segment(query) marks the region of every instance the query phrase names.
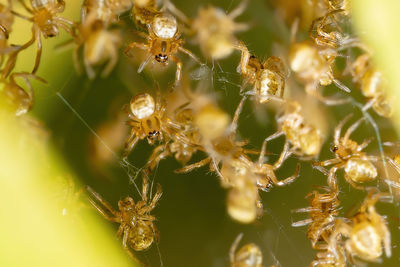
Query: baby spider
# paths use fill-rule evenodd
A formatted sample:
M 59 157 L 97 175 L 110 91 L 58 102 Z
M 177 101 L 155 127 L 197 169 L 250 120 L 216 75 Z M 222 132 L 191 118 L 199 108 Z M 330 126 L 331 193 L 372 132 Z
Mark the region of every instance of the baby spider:
M 150 34 L 146 35 L 147 40 L 147 44 L 135 42 L 130 43 L 125 51 L 128 56 L 129 52 L 132 48 L 138 48 L 147 51 L 149 55 L 142 64 L 138 67 L 138 72 L 139 74 L 151 59 L 152 59 L 164 65 L 168 64 L 170 60 L 174 61 L 177 65 L 174 87 L 179 86 L 182 76 L 182 63 L 180 59 L 175 56 L 179 51 L 185 53 L 197 62 L 201 64 L 197 57 L 188 50 L 183 47 L 184 41 L 181 37 L 180 33 L 178 29 L 178 24 L 176 18 L 170 14 L 166 13 L 160 13 L 155 16 L 150 24 L 146 25 Z
M 362 94 L 369 99 L 369 100 L 363 109 L 366 110 L 371 107 L 372 107 L 375 112 L 381 116 L 390 117 L 393 113 L 393 102 L 391 103 L 386 95 L 386 89 L 388 86 L 387 80 L 385 78 L 382 72 L 373 66 L 370 55 L 366 53 L 357 57 L 357 58 L 351 67 L 351 72 L 355 83 L 359 84 Z
M 320 187 L 326 192 L 322 193 L 316 190 L 315 190 L 306 196 L 309 200 L 310 206 L 306 208 L 302 208 L 294 210 L 295 213 L 302 213 L 306 212 L 309 213 L 310 218 L 292 223 L 292 227 L 298 227 L 308 225 L 307 234 L 307 238 L 311 240 L 312 246 L 315 249 L 326 249 L 326 244 L 323 244 L 324 240 L 326 242 L 329 237 L 334 226 L 335 219 L 339 214 L 340 202 L 338 198 L 337 198 L 339 190 L 335 179 L 331 179 L 329 187 Z
M 108 61 L 101 74 L 102 77 L 108 76 L 115 66 L 118 59 L 119 49 L 122 40 L 119 30 L 108 30 L 107 27 L 108 22 L 105 22 L 96 18 L 96 11 L 92 11 L 88 13 L 88 15 L 83 17 L 81 22 L 77 27 L 79 33 L 75 39 L 76 45 L 74 52 L 74 59 L 75 67 L 80 74 L 81 68 L 79 57 L 80 48 L 83 47 L 83 61 L 87 75 L 91 80 L 96 76 L 92 66 L 100 64 L 106 61 Z
M 343 10 L 343 12 L 346 16 L 351 14 L 351 0 L 325 0 L 328 8 L 328 10 L 332 11 L 339 10 Z
M 248 30 L 248 25 L 243 23 L 237 23 L 233 20 L 242 14 L 250 0 L 242 0 L 242 2 L 234 9 L 230 13 L 226 14 L 224 10 L 220 8 L 211 6 L 203 7 L 199 9 L 197 17 L 193 20 L 192 27 L 193 30 L 196 34 L 196 40 L 199 44 L 202 51 L 205 56 L 214 60 L 219 60 L 227 57 L 234 51 L 237 40 L 233 33 Z
M 33 106 L 34 101 L 33 90 L 32 85 L 29 79 L 34 79 L 46 83 L 46 81 L 39 77 L 35 75 L 28 73 L 23 72 L 21 73 L 17 73 L 13 72 L 8 78 L 4 78 L 0 80 L 0 84 L 3 84 L 3 88 L 0 91 L 3 91 L 6 97 L 11 103 L 15 108 L 16 117 L 22 115 L 28 112 Z M 17 78 L 21 78 L 24 80 L 28 90 L 26 90 L 19 85 L 16 80 Z
M 240 141 L 236 140 L 237 123 L 245 98 L 243 98 L 236 110 L 234 117 L 229 125 L 229 116 L 214 105 L 208 105 L 202 108 L 195 117 L 195 122 L 202 137 L 199 148 L 207 153 L 208 157 L 198 162 L 185 166 L 175 172 L 180 173 L 186 173 L 203 166 L 209 164 L 211 170 L 217 174 L 221 181 L 222 186 L 228 188 L 227 204 L 228 214 L 234 219 L 242 223 L 252 223 L 262 212 L 260 199 L 258 194 L 257 177 L 251 168 L 253 164 L 246 154 L 254 154 L 259 152 L 253 150 L 245 149 L 246 141 Z
M 267 142 L 278 137 L 284 134 L 291 146 L 290 152 L 298 156 L 306 158 L 311 157 L 316 157 L 319 155 L 323 142 L 323 138 L 321 133 L 319 129 L 314 126 L 307 123 L 304 117 L 301 113 L 301 106 L 298 102 L 292 101 L 287 103 L 285 113 L 277 119 L 279 126 L 279 131 L 275 133 L 266 139 Z
M 136 24 L 144 28 L 146 28 L 152 21 L 155 16 L 160 13 L 160 12 L 157 7 L 157 1 L 155 0 L 135 0 L 134 3 L 132 10 L 132 17 Z
M 260 248 L 256 245 L 252 243 L 248 244 L 247 244 L 241 248 L 240 249 L 240 250 L 236 252 L 237 248 L 237 247 L 243 236 L 243 234 L 239 234 L 233 243 L 231 247 L 229 252 L 230 264 L 231 267 L 262 267 L 262 254 Z
M 329 48 L 321 48 L 309 41 L 305 41 L 297 43 L 293 43 L 290 48 L 289 55 L 290 68 L 294 72 L 301 83 L 305 84 L 305 89 L 307 93 L 314 96 L 327 105 L 337 105 L 349 102 L 347 98 L 342 99 L 332 98 L 323 96 L 319 91 L 319 86 L 326 86 L 333 83 L 340 89 L 348 93 L 350 92 L 350 89 L 348 88 L 338 80 L 334 76 L 332 67 L 336 57 L 338 56 L 338 52 L 336 50 Z
M 350 136 L 363 121 L 365 119 L 362 118 L 349 127 L 343 137 L 341 137 L 341 132 L 342 128 L 352 115 L 350 114 L 336 126 L 334 134 L 334 144 L 331 149 L 336 158 L 320 162 L 314 162 L 313 166 L 326 166 L 333 165 L 329 172 L 329 180 L 333 179 L 332 177 L 338 169 L 344 168 L 344 176 L 347 182 L 355 188 L 363 190 L 364 189 L 357 184 L 373 181 L 377 178 L 377 170 L 372 161 L 377 161 L 377 158 L 373 156 L 369 156 L 364 152 L 362 150 L 367 147 L 371 140 L 371 139 L 365 140 L 360 144 L 350 139 Z
M 246 46 L 241 41 L 236 49 L 241 50 L 241 58 L 239 66 L 237 68 L 238 72 L 243 76 L 245 84 L 250 84 L 254 88 L 246 94 L 256 95 L 257 102 L 261 103 L 265 103 L 273 99 L 282 101 L 282 99 L 285 87 L 285 83 L 288 74 L 284 65 L 280 58 L 273 56 L 262 62 L 256 57 L 251 55 Z
M 194 117 L 192 109 L 188 108 L 184 108 L 178 110 L 175 114 L 173 122 L 176 127 L 175 128 L 176 133 L 170 135 L 171 140 L 169 140 L 155 148 L 147 163 L 148 167 L 148 171 L 153 170 L 158 164 L 161 160 L 169 156 L 174 155 L 177 161 L 184 165 L 190 160 L 192 156 L 197 150 L 201 148 L 200 144 L 200 135 L 197 128 L 194 124 Z
M 2 65 L 4 61 L 5 55 L 9 54 L 14 51 L 18 49 L 18 46 L 10 46 L 8 42 L 9 34 L 11 33 L 13 22 L 14 24 L 14 16 L 11 9 L 12 9 L 12 4 L 11 0 L 9 0 L 7 5 L 0 4 L 0 65 Z
M 309 31 L 309 37 L 319 46 L 336 50 L 342 50 L 350 47 L 359 46 L 363 46 L 357 38 L 351 38 L 343 33 L 341 26 L 339 25 L 341 18 L 340 16 L 346 15 L 345 10 L 341 9 L 337 9 L 327 13 L 321 17 L 315 19 L 311 25 Z
M 290 143 L 286 142 L 279 158 L 273 165 L 264 162 L 264 158 L 266 150 L 267 140 L 265 138 L 259 157 L 258 162 L 253 165 L 252 168 L 253 172 L 257 175 L 257 184 L 260 189 L 267 192 L 273 185 L 280 186 L 284 186 L 293 182 L 299 176 L 300 166 L 301 165 L 297 164 L 296 171 L 292 176 L 288 177 L 283 180 L 278 180 L 274 172 L 279 169 L 287 158 L 292 154 L 289 150 L 289 144 Z
M 164 137 L 163 133 L 167 131 L 165 119 L 164 114 L 165 110 L 160 93 L 157 89 L 157 97 L 156 102 L 152 96 L 146 93 L 142 93 L 137 95 L 131 99 L 130 104 L 129 120 L 127 122 L 132 128 L 125 145 L 125 151 L 122 157 L 126 158 L 135 146 L 139 140 L 146 138 L 149 144 L 154 144 L 158 140 L 162 140 Z
M 13 53 L 10 56 L 3 72 L 8 74 L 14 66 L 18 53 L 28 48 L 36 41 L 37 43 L 37 47 L 35 63 L 32 71 L 32 75 L 36 73 L 38 69 L 41 57 L 42 49 L 42 44 L 41 35 L 45 38 L 54 37 L 58 35 L 59 27 L 62 28 L 73 36 L 76 36 L 73 27 L 74 23 L 67 19 L 59 16 L 58 13 L 64 12 L 65 2 L 62 0 L 30 0 L 31 7 L 28 7 L 23 0 L 19 0 L 24 8 L 33 17 L 28 17 L 13 11 L 14 14 L 33 23 L 32 30 L 32 38 L 26 43 L 21 46 Z
M 81 21 L 83 22 L 85 17 L 89 14 L 93 12 L 95 19 L 103 21 L 107 25 L 118 21 L 120 15 L 124 12 L 128 11 L 132 6 L 132 0 L 84 0 L 81 11 Z
M 251 168 L 251 164 L 250 160 L 241 158 L 243 159 L 234 159 L 223 161 L 222 166 L 219 172 L 221 176 L 221 180 L 222 186 L 228 188 L 227 201 L 227 211 L 230 217 L 241 223 L 251 223 L 258 217 L 262 216 L 263 212 L 262 203 L 258 192 L 257 181 L 257 177 Z M 248 161 L 247 164 L 243 161 Z
M 149 183 L 144 174 L 143 178 L 142 199 L 136 203 L 131 197 L 126 197 L 123 199 L 118 201 L 118 211 L 116 210 L 96 192 L 91 187 L 87 186 L 85 187 L 91 196 L 89 199 L 90 203 L 97 209 L 104 218 L 112 222 L 116 222 L 120 224 L 119 228 L 117 233 L 118 237 L 122 236 L 122 244 L 128 255 L 136 261 L 140 262 L 131 250 L 138 251 L 142 251 L 148 249 L 154 241 L 158 241 L 158 232 L 154 224 L 156 218 L 149 213 L 154 209 L 162 194 L 161 186 L 157 183 L 157 190 L 150 203 L 148 196 Z
M 334 232 L 332 234 L 329 241 L 329 250 L 336 256 L 343 246 L 347 254 L 351 263 L 355 263 L 355 257 L 365 261 L 375 262 L 379 262 L 382 255 L 383 248 L 387 257 L 391 257 L 391 236 L 388 228 L 386 219 L 375 211 L 375 202 L 391 196 L 378 192 L 373 187 L 369 192 L 360 209 L 359 212 L 352 217 L 350 223 L 342 219 L 337 219 Z M 343 237 L 348 239 L 343 242 Z

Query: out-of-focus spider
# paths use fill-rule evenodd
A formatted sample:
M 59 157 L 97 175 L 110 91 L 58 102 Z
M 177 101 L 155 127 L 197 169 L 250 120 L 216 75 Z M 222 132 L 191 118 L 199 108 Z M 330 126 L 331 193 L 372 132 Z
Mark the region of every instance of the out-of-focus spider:
M 143 43 L 133 42 L 129 44 L 125 51 L 128 56 L 129 52 L 132 48 L 138 48 L 147 51 L 149 55 L 139 67 L 137 72 L 140 73 L 143 69 L 152 59 L 163 65 L 167 65 L 170 60 L 174 61 L 177 65 L 174 87 L 178 86 L 182 78 L 182 62 L 176 55 L 179 51 L 186 54 L 200 64 L 202 64 L 196 56 L 191 52 L 183 47 L 184 41 L 181 37 L 178 27 L 177 19 L 169 13 L 160 13 L 155 16 L 150 24 L 147 24 L 149 34 L 145 35 L 147 39 L 147 44 Z
M 236 134 L 238 121 L 244 102 L 245 98 L 243 98 L 236 110 L 231 123 L 229 123 L 229 115 L 212 104 L 207 105 L 200 110 L 195 116 L 195 122 L 202 137 L 201 144 L 208 155 L 208 157 L 198 162 L 186 166 L 176 171 L 179 173 L 184 173 L 192 171 L 194 169 L 210 164 L 212 169 L 224 180 L 223 176 L 219 172 L 219 163 L 229 162 L 230 160 L 235 159 L 241 160 L 246 165 L 249 161 L 246 154 L 251 153 L 258 153 L 253 150 L 250 150 L 243 148 L 247 143 L 247 141 L 240 141 L 236 140 Z
M 243 98 L 235 112 L 232 122 L 229 125 L 229 116 L 214 105 L 208 105 L 202 108 L 195 116 L 195 122 L 198 128 L 202 138 L 200 143 L 201 147 L 199 149 L 204 150 L 208 155 L 208 157 L 198 162 L 185 166 L 175 172 L 180 173 L 186 173 L 203 166 L 209 164 L 211 171 L 216 172 L 220 179 L 222 186 L 228 188 L 227 204 L 228 214 L 234 219 L 243 223 L 249 223 L 255 220 L 262 212 L 261 203 L 258 192 L 257 181 L 257 177 L 251 168 L 253 164 L 246 154 L 258 154 L 258 151 L 246 149 L 244 147 L 248 141 L 238 141 L 236 136 L 237 124 L 243 105 L 245 98 Z
M 79 51 L 82 46 L 83 48 L 83 60 L 86 71 L 89 78 L 92 79 L 96 76 L 92 66 L 108 61 L 101 74 L 102 77 L 108 76 L 115 66 L 118 60 L 118 51 L 122 42 L 119 30 L 111 30 L 107 29 L 107 23 L 104 22 L 96 18 L 95 11 L 91 11 L 83 19 L 77 28 L 79 33 L 75 39 L 76 45 L 74 52 L 74 60 L 75 66 L 78 72 L 81 72 L 81 69 L 79 57 Z
M 351 90 L 334 77 L 332 68 L 334 61 L 338 54 L 336 50 L 329 48 L 320 48 L 311 42 L 309 40 L 297 43 L 293 43 L 290 48 L 289 55 L 290 68 L 295 73 L 297 78 L 305 85 L 305 89 L 307 93 L 314 96 L 327 105 L 337 105 L 349 102 L 347 98 L 342 99 L 332 98 L 323 96 L 319 91 L 319 86 L 326 86 L 333 83 L 340 89 L 349 93 Z
M 313 166 L 326 166 L 333 165 L 328 173 L 330 178 L 339 169 L 343 168 L 345 174 L 344 176 L 347 182 L 357 189 L 364 189 L 357 184 L 359 183 L 363 183 L 375 180 L 377 176 L 377 170 L 372 161 L 377 161 L 377 157 L 369 156 L 364 152 L 362 150 L 367 147 L 371 140 L 371 139 L 365 140 L 360 144 L 350 139 L 350 136 L 363 121 L 363 118 L 357 121 L 349 127 L 343 137 L 341 137 L 341 132 L 342 128 L 352 115 L 350 114 L 336 126 L 334 134 L 334 144 L 331 149 L 336 158 L 320 162 L 314 162 Z
M 273 56 L 269 57 L 263 62 L 254 56 L 252 56 L 245 45 L 241 41 L 237 47 L 241 52 L 241 58 L 240 63 L 237 69 L 239 73 L 243 76 L 245 84 L 249 84 L 253 86 L 253 89 L 246 94 L 255 95 L 258 102 L 261 103 L 265 103 L 273 99 L 281 101 L 283 96 L 285 86 L 285 82 L 288 74 L 282 61 L 280 58 Z
M 197 17 L 193 20 L 192 27 L 193 30 L 196 34 L 196 40 L 199 44 L 202 51 L 205 56 L 214 60 L 219 60 L 228 57 L 233 51 L 237 43 L 236 37 L 234 36 L 235 32 L 240 32 L 248 29 L 248 25 L 243 23 L 238 23 L 233 20 L 242 14 L 246 8 L 249 0 L 242 0 L 242 2 L 234 9 L 230 13 L 226 14 L 224 10 L 220 8 L 211 6 L 203 7 L 199 9 Z
M 312 246 L 315 249 L 326 249 L 326 244 L 320 243 L 328 240 L 334 226 L 335 219 L 339 214 L 340 202 L 337 196 L 339 190 L 335 179 L 331 179 L 329 187 L 322 187 L 320 188 L 326 192 L 322 193 L 316 190 L 315 190 L 306 196 L 309 200 L 309 207 L 294 210 L 295 213 L 302 213 L 307 212 L 310 218 L 292 223 L 292 227 L 299 227 L 309 225 L 307 232 L 307 238 L 311 240 Z
M 365 261 L 375 262 L 379 262 L 384 250 L 387 257 L 391 257 L 391 236 L 388 228 L 386 219 L 376 212 L 375 205 L 377 201 L 390 197 L 389 194 L 379 193 L 376 188 L 371 188 L 359 211 L 359 212 L 352 217 L 350 223 L 342 219 L 337 219 L 334 231 L 330 237 L 329 244 L 329 249 L 334 255 L 338 255 L 338 250 L 342 247 L 344 248 L 351 263 L 355 263 L 355 257 Z M 343 242 L 343 237 L 348 239 Z
M 37 42 L 37 47 L 35 63 L 32 72 L 33 75 L 37 72 L 40 62 L 42 50 L 42 44 L 41 35 L 45 38 L 58 36 L 59 28 L 62 28 L 73 36 L 76 36 L 73 27 L 74 23 L 71 21 L 58 15 L 58 13 L 63 12 L 66 3 L 62 0 L 30 0 L 31 7 L 28 7 L 23 0 L 20 0 L 21 4 L 28 13 L 32 15 L 31 18 L 13 11 L 14 14 L 33 23 L 32 30 L 32 38 L 26 43 L 21 46 L 14 52 L 10 56 L 3 72 L 8 74 L 14 66 L 18 53 L 26 49 L 36 42 Z
M 21 73 L 16 73 L 14 72 L 6 78 L 3 78 L 0 82 L 0 84 L 3 84 L 3 88 L 0 91 L 3 91 L 6 97 L 11 103 L 15 108 L 15 112 L 17 116 L 23 115 L 33 108 L 34 98 L 32 85 L 29 79 L 34 79 L 46 83 L 44 79 L 32 74 L 23 72 Z M 24 80 L 28 90 L 26 90 L 18 84 L 16 80 L 17 78 L 21 78 Z
M 233 243 L 231 247 L 229 252 L 230 264 L 231 267 L 262 267 L 262 255 L 261 251 L 259 247 L 253 243 L 247 244 L 241 248 L 240 249 L 239 251 L 236 251 L 239 244 L 243 236 L 243 234 L 239 234 Z
M 352 65 L 351 70 L 353 81 L 359 84 L 362 94 L 369 99 L 369 100 L 363 109 L 366 110 L 371 107 L 372 107 L 375 112 L 381 116 L 390 117 L 393 113 L 393 105 L 386 96 L 386 89 L 389 85 L 383 75 L 383 73 L 373 66 L 370 55 L 368 53 L 364 53 L 358 57 Z
M 137 261 L 140 262 L 131 250 L 138 251 L 142 251 L 148 249 L 154 241 L 158 242 L 158 232 L 155 226 L 154 221 L 157 219 L 149 213 L 156 207 L 156 205 L 162 195 L 161 185 L 157 184 L 157 190 L 151 201 L 148 198 L 149 184 L 147 179 L 144 174 L 143 178 L 142 199 L 136 203 L 130 196 L 118 201 L 118 211 L 116 210 L 96 192 L 88 186 L 86 188 L 91 196 L 89 199 L 91 204 L 102 214 L 104 218 L 112 222 L 116 222 L 120 224 L 117 234 L 119 237 L 122 236 L 122 241 L 123 247 L 132 258 Z
M 165 108 L 162 102 L 160 93 L 157 89 L 157 98 L 156 100 L 150 95 L 146 93 L 142 93 L 135 96 L 131 99 L 130 104 L 129 120 L 127 122 L 132 128 L 125 145 L 125 151 L 122 157 L 126 158 L 135 146 L 139 140 L 146 138 L 149 144 L 154 144 L 156 140 L 161 140 L 165 137 L 163 135 L 166 130 L 166 126 L 164 120 L 164 114 Z
M 124 12 L 129 10 L 132 6 L 132 0 L 85 0 L 82 5 L 81 14 L 81 21 L 83 22 L 88 14 L 93 13 L 96 20 L 100 20 L 107 25 L 114 22 L 118 21 L 118 16 Z
M 246 164 L 244 159 L 235 159 L 235 158 L 228 161 L 224 161 L 220 170 L 222 186 L 228 188 L 227 201 L 227 211 L 230 217 L 241 223 L 252 223 L 256 218 L 261 216 L 263 212 L 262 203 L 258 193 L 257 181 L 257 177 L 251 169 L 251 163 L 250 161 Z
M 132 17 L 137 25 L 141 26 L 142 27 L 147 28 L 147 25 L 151 24 L 152 21 L 155 16 L 161 12 L 157 9 L 157 1 L 155 0 L 135 0 L 134 3 L 132 10 Z
M 278 118 L 277 121 L 279 125 L 279 130 L 275 133 L 266 139 L 267 142 L 278 137 L 284 134 L 291 146 L 290 152 L 298 156 L 307 158 L 310 157 L 314 157 L 318 156 L 322 146 L 323 140 L 321 132 L 314 126 L 307 123 L 304 117 L 301 113 L 301 106 L 298 102 L 292 101 L 287 103 L 285 113 Z

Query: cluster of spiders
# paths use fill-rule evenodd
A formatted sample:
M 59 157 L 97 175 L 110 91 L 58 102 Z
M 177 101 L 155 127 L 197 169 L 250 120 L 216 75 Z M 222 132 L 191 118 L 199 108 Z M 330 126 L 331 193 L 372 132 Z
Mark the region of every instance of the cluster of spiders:
M 309 28 L 309 38 L 298 42 L 297 30 L 306 23 L 306 16 L 294 20 L 291 24 L 292 34 L 286 57 L 271 56 L 264 60 L 252 54 L 244 42 L 236 37 L 236 33 L 251 29 L 251 24 L 234 21 L 245 11 L 250 0 L 243 0 L 227 14 L 223 9 L 210 5 L 200 8 L 195 18 L 189 18 L 169 0 L 85 0 L 81 8 L 80 22 L 74 22 L 61 16 L 65 6 L 62 0 L 31 0 L 28 5 L 22 0 L 17 1 L 26 13 L 15 12 L 13 1 L 9 0 L 7 5 L 0 4 L 1 74 L 2 93 L 14 108 L 16 116 L 22 116 L 33 107 L 33 89 L 29 79 L 47 82 L 36 74 L 41 63 L 42 39 L 57 37 L 60 28 L 68 33 L 74 46 L 73 58 L 77 72 L 82 72 L 82 63 L 89 79 L 94 79 L 98 71 L 104 78 L 113 71 L 120 57 L 120 49 L 124 50 L 126 57 L 138 57 L 142 49 L 146 54 L 136 70 L 140 73 L 151 64 L 165 66 L 172 62 L 176 64 L 175 80 L 167 91 L 155 84 L 155 93 L 143 92 L 132 97 L 127 109 L 127 124 L 130 128 L 121 157 L 122 161 L 129 161 L 129 155 L 134 153 L 136 144 L 144 140 L 154 148 L 142 172 L 143 178 L 141 200 L 135 202 L 130 196 L 118 201 L 118 211 L 90 187 L 86 187 L 90 202 L 101 215 L 108 220 L 119 224 L 118 236 L 122 237 L 123 247 L 132 258 L 140 263 L 134 251 L 146 250 L 159 239 L 155 216 L 151 215 L 162 195 L 161 185 L 157 185 L 156 193 L 150 198 L 148 177 L 164 158 L 173 157 L 183 166 L 174 172 L 181 175 L 207 165 L 223 186 L 227 190 L 226 211 L 232 219 L 243 224 L 255 223 L 264 213 L 261 195 L 275 187 L 286 186 L 300 178 L 300 162 L 308 163 L 327 176 L 327 184 L 307 195 L 311 206 L 294 211 L 309 213 L 309 218 L 292 224 L 296 227 L 308 225 L 307 236 L 318 255 L 310 266 L 344 266 L 361 262 L 380 262 L 382 255 L 391 256 L 391 237 L 385 216 L 379 214 L 375 207 L 377 202 L 389 199 L 392 195 L 376 189 L 380 179 L 391 187 L 400 187 L 395 181 L 389 180 L 376 165 L 387 162 L 386 168 L 392 168 L 400 174 L 400 159 L 364 152 L 371 139 L 359 143 L 351 139 L 351 135 L 367 117 L 358 118 L 342 135 L 342 128 L 353 118 L 350 114 L 339 122 L 333 132 L 333 159 L 318 161 L 326 137 L 318 127 L 307 117 L 300 99 L 288 96 L 289 83 L 295 83 L 321 105 L 335 106 L 348 104 L 353 101 L 349 87 L 339 80 L 347 74 L 366 100 L 360 107 L 362 114 L 367 114 L 372 109 L 378 116 L 389 117 L 393 114 L 393 105 L 385 93 L 386 82 L 383 73 L 372 63 L 372 51 L 352 33 L 344 31 L 352 19 L 349 1 L 319 0 L 310 8 L 314 10 Z M 191 88 L 189 71 L 183 67 L 183 53 L 202 68 L 208 68 L 201 58 L 214 62 L 226 59 L 235 53 L 240 55 L 237 71 L 242 81 L 239 92 L 241 100 L 232 116 L 220 107 L 212 93 L 199 92 Z M 258 105 L 277 104 L 276 133 L 267 136 L 259 149 L 249 148 L 249 140 L 240 138 L 238 131 L 240 116 L 246 101 Z M 346 182 L 356 189 L 367 192 L 359 211 L 347 217 L 341 214 L 340 190 L 337 175 L 338 170 L 343 170 Z M 248 244 L 236 251 L 242 235 L 238 235 L 229 253 L 231 267 L 262 267 L 262 253 L 256 244 Z M 8 42 L 15 16 L 28 21 L 32 28 L 32 38 L 19 46 Z M 14 68 L 21 51 L 36 44 L 36 57 L 33 69 L 29 72 L 15 72 Z M 128 12 L 139 31 L 134 31 L 144 42 L 128 42 L 123 38 L 127 25 L 120 16 Z M 285 141 L 276 163 L 266 159 L 268 142 L 283 136 Z M 275 173 L 290 157 L 299 161 L 291 176 L 282 179 Z M 343 97 L 324 96 L 321 89 L 332 84 L 347 94 Z M 203 57 L 199 57 L 184 46 L 187 40 L 199 47 Z M 342 71 L 336 64 L 340 58 L 346 58 L 346 68 Z M 195 153 L 204 155 L 202 160 L 193 163 L 192 158 Z M 17 83 L 17 78 L 23 78 L 27 88 Z M 306 6 L 310 1 L 299 1 Z

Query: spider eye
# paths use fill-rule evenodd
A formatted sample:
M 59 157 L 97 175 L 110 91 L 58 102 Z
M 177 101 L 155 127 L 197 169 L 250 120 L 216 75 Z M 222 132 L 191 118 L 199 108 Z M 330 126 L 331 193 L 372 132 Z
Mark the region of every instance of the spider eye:
M 168 56 L 167 55 L 159 54 L 155 56 L 155 59 L 159 62 L 164 63 L 168 60 Z
M 331 151 L 335 153 L 339 148 L 337 148 L 339 147 L 335 145 L 331 147 Z

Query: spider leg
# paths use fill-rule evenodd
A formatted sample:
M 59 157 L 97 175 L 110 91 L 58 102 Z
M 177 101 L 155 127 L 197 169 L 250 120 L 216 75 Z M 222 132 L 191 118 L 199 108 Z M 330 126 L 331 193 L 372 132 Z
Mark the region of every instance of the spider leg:
M 197 168 L 203 167 L 211 162 L 211 158 L 209 157 L 206 158 L 198 162 L 185 166 L 182 168 L 178 169 L 173 172 L 177 173 L 187 173 Z
M 236 133 L 238 122 L 239 118 L 243 108 L 244 103 L 246 99 L 246 96 L 244 96 L 241 100 L 235 111 L 234 116 L 231 123 L 230 128 L 231 133 Z
M 161 160 L 171 155 L 171 153 L 169 149 L 167 148 L 168 144 L 163 144 L 161 145 L 160 145 L 154 149 L 151 156 L 146 164 L 147 165 L 146 172 L 150 173 L 159 163 Z
M 130 135 L 125 145 L 125 150 L 123 154 L 122 158 L 126 159 L 137 143 L 139 140 L 140 138 L 137 134 L 136 136 L 136 132 L 132 130 Z
M 300 164 L 298 163 L 296 167 L 296 169 L 295 173 L 291 176 L 288 177 L 283 180 L 277 180 L 276 176 L 272 174 L 270 178 L 273 183 L 278 186 L 284 186 L 291 183 L 297 178 L 299 177 L 300 168 Z
M 113 222 L 119 222 L 118 213 L 118 212 L 114 210 L 110 204 L 105 200 L 96 192 L 90 187 L 86 185 L 86 189 L 90 194 L 90 195 L 94 197 L 103 207 L 100 206 L 99 204 L 90 197 L 89 196 L 89 201 L 100 213 L 106 219 Z M 108 214 L 107 211 L 113 215 L 113 217 Z M 106 208 L 106 210 L 102 209 L 104 208 L 102 207 Z
M 149 50 L 149 46 L 147 44 L 135 42 L 131 42 L 125 50 L 124 53 L 128 56 L 130 56 L 130 50 L 134 48 L 138 48 L 144 50 Z
M 143 174 L 142 179 L 142 199 L 144 203 L 147 203 L 148 199 L 149 184 L 148 179 L 146 174 Z
M 105 49 L 107 52 L 109 60 L 107 64 L 104 68 L 101 74 L 102 77 L 105 77 L 109 75 L 116 65 L 118 61 L 118 50 L 115 46 L 114 40 L 109 42 L 107 42 Z
M 20 0 L 17 1 L 23 6 L 26 11 L 32 14 L 33 12 L 33 10 L 28 7 L 25 2 L 26 1 Z
M 240 233 L 236 238 L 233 243 L 231 247 L 229 252 L 229 256 L 231 264 L 232 266 L 235 261 L 235 252 L 237 248 L 237 247 L 241 240 L 243 236 L 243 233 Z
M 205 64 L 201 62 L 192 52 L 187 49 L 186 49 L 181 46 L 180 47 L 179 45 L 178 50 L 184 53 L 190 57 L 199 64 L 202 65 L 203 65 Z
M 38 70 L 41 58 L 42 50 L 42 43 L 40 30 L 36 29 L 35 32 L 35 38 L 37 42 L 37 49 L 35 63 L 34 67 L 32 71 L 32 74 L 35 74 L 37 71 Z
M 314 221 L 310 218 L 308 219 L 307 219 L 295 222 L 290 225 L 293 227 L 299 227 L 311 224 Z
M 356 130 L 365 119 L 364 117 L 358 120 L 348 128 L 344 136 L 344 140 L 346 140 L 347 141 L 352 133 Z
M 229 12 L 227 16 L 232 20 L 239 16 L 244 12 L 248 5 L 249 0 L 242 0 L 240 4 L 235 8 Z
M 157 190 L 152 200 L 146 208 L 146 212 L 149 212 L 155 208 L 157 203 L 161 197 L 162 195 L 162 189 L 160 184 L 157 184 Z
M 181 82 L 182 76 L 182 64 L 181 60 L 177 57 L 176 56 L 172 56 L 171 59 L 173 61 L 176 63 L 176 73 L 174 85 L 173 87 L 175 88 L 179 86 Z

